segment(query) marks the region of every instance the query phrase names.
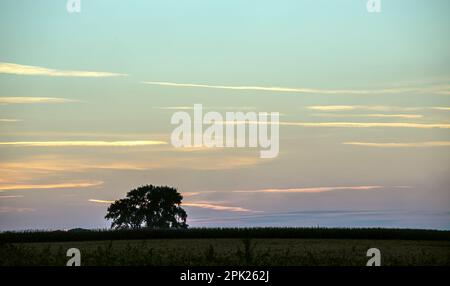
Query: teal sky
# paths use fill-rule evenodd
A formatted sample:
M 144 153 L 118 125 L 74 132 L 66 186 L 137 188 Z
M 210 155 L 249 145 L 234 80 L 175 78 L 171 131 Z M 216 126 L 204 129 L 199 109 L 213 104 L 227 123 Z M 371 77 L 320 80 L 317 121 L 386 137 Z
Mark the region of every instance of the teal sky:
M 81 0 L 81 13 L 67 13 L 65 0 L 51 1 L 0 1 L 0 230 L 40 228 L 105 227 L 109 225 L 103 218 L 108 202 L 123 197 L 128 190 L 143 184 L 171 185 L 183 192 L 191 226 L 232 226 L 294 225 L 411 227 L 450 229 L 449 149 L 450 145 L 450 32 L 450 1 L 382 0 L 382 13 L 367 13 L 365 0 L 243 1 L 151 1 Z M 199 102 L 207 109 L 223 113 L 230 111 L 281 112 L 280 155 L 273 159 L 259 159 L 259 149 L 178 150 L 170 146 L 171 115 L 179 109 L 191 108 Z M 102 142 L 126 141 L 128 146 L 112 146 Z M 150 141 L 147 146 L 136 146 L 134 141 Z M 143 82 L 167 82 L 171 85 L 147 84 Z M 51 142 L 62 142 L 64 146 L 49 146 Z M 199 84 L 205 87 L 190 87 L 185 84 Z M 277 87 L 274 91 L 260 90 L 268 87 Z M 298 89 L 286 93 L 283 88 Z M 261 88 L 234 89 L 248 86 Z

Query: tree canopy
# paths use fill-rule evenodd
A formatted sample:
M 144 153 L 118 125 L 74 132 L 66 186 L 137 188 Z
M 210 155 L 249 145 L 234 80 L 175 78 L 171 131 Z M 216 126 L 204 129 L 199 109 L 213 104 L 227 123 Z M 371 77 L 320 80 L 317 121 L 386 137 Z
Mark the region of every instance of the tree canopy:
M 117 200 L 108 207 L 105 218 L 112 221 L 111 227 L 118 229 L 126 229 L 128 228 L 135 229 L 143 227 L 154 228 L 186 228 L 189 226 L 186 224 L 187 214 L 180 205 L 183 198 L 181 194 L 174 188 L 166 186 L 161 186 L 145 185 L 132 190 L 128 193 L 124 199 Z

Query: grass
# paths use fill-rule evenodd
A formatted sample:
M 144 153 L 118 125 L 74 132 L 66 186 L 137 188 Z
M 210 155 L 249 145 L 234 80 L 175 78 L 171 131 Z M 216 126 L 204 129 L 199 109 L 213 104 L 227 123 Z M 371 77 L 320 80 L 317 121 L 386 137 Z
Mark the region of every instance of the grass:
M 332 266 L 342 265 L 351 266 L 364 266 L 368 259 L 365 254 L 369 248 L 375 247 L 380 249 L 382 254 L 382 265 L 390 266 L 435 265 L 450 265 L 450 242 L 444 241 L 379 240 L 330 239 L 150 239 L 142 240 L 97 241 L 73 242 L 19 243 L 4 245 L 0 253 L 0 265 L 65 265 L 67 260 L 66 253 L 67 249 L 74 247 L 80 249 L 82 265 L 118 266 L 129 265 L 160 266 Z
M 364 266 L 369 258 L 366 255 L 367 250 L 374 247 L 381 250 L 382 264 L 387 266 L 436 265 L 450 265 L 450 240 L 448 231 L 389 229 L 338 229 L 304 228 L 265 228 L 243 229 L 233 228 L 217 229 L 204 229 L 199 228 L 184 230 L 95 231 L 21 232 L 0 233 L 0 265 L 22 265 L 26 266 L 43 265 L 63 266 L 67 263 L 66 251 L 70 248 L 80 248 L 82 265 L 116 266 L 123 265 L 165 266 L 335 266 L 339 265 L 356 266 Z

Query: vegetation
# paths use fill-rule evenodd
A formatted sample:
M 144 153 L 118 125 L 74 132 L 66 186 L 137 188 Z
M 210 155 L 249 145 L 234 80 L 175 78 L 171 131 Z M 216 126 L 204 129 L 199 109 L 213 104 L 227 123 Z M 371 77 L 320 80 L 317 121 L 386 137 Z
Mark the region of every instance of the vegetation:
M 112 266 L 121 265 L 166 266 L 322 266 L 329 265 L 364 266 L 369 258 L 365 255 L 369 248 L 375 247 L 381 250 L 382 256 L 382 265 L 399 265 L 403 266 L 416 265 L 450 265 L 450 241 L 396 240 L 333 239 L 247 239 L 160 239 L 138 240 L 70 242 L 4 244 L 0 249 L 0 265 L 64 265 L 67 261 L 66 250 L 73 247 L 80 249 L 81 253 L 81 265 L 91 265 Z
M 111 204 L 108 208 L 105 218 L 113 221 L 110 227 L 118 229 L 137 229 L 143 226 L 150 228 L 187 228 L 188 225 L 186 224 L 187 214 L 180 205 L 183 198 L 181 194 L 174 188 L 163 186 L 144 185 L 127 193 L 126 198 L 118 200 Z
M 57 242 L 72 241 L 121 240 L 167 239 L 193 239 L 202 238 L 206 239 L 223 238 L 266 238 L 271 239 L 276 238 L 285 239 L 289 238 L 306 239 L 359 239 L 382 240 L 419 240 L 450 241 L 450 231 L 406 229 L 364 228 L 295 228 L 287 227 L 283 228 L 269 227 L 263 228 L 216 228 L 160 229 L 149 228 L 133 229 L 101 230 L 97 230 L 75 229 L 67 231 L 34 231 L 12 232 L 4 232 L 0 233 L 0 243 L 35 242 Z

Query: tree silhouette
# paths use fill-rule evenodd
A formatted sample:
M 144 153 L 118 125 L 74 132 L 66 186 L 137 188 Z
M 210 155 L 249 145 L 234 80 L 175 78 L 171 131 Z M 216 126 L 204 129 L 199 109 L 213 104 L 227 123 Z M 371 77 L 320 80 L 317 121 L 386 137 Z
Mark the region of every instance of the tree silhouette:
M 109 206 L 105 218 L 112 221 L 111 228 L 122 229 L 137 229 L 143 226 L 151 228 L 185 228 L 189 227 L 186 223 L 187 213 L 180 205 L 183 198 L 181 194 L 174 188 L 166 186 L 160 186 L 146 185 L 129 191 L 125 198 L 116 201 Z

